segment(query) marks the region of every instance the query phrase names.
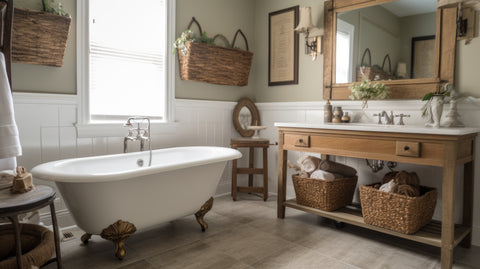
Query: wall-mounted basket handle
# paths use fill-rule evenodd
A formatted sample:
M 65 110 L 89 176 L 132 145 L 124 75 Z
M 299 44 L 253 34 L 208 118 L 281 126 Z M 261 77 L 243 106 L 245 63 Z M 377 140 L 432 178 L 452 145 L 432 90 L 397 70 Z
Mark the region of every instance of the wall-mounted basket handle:
M 362 56 L 361 65 L 362 66 L 371 66 L 371 53 L 369 48 L 366 48 Z M 368 59 L 369 63 L 368 65 L 364 65 L 365 57 L 367 53 L 368 51 Z
M 387 54 L 384 58 L 382 65 L 382 70 L 384 70 L 384 66 L 387 59 L 388 59 L 389 68 L 388 70 L 388 74 L 391 74 L 391 60 L 389 54 Z
M 202 36 L 203 32 L 201 27 L 199 23 L 194 16 L 193 18 L 192 16 L 192 19 L 188 25 L 187 29 L 190 29 L 193 23 L 195 22 L 199 29 L 200 33 L 199 35 Z
M 245 41 L 246 46 L 246 50 L 249 51 L 249 48 L 247 39 L 243 32 L 242 32 L 239 28 L 235 34 L 232 44 L 232 48 L 234 48 L 234 47 L 236 40 L 238 34 L 240 33 L 243 37 Z
M 214 43 L 216 39 L 219 38 L 224 42 L 226 47 L 231 47 L 231 46 L 228 40 L 225 36 L 221 34 L 218 34 L 214 36 L 212 40 L 213 40 Z

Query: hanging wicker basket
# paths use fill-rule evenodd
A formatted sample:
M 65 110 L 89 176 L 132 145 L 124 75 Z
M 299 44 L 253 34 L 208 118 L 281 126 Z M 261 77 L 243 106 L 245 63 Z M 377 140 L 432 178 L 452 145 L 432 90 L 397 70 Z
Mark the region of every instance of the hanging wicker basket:
M 201 82 L 222 85 L 247 86 L 253 57 L 253 53 L 248 50 L 248 42 L 242 31 L 238 30 L 235 35 L 231 48 L 196 42 L 185 42 L 186 52 L 185 56 L 180 50 L 178 54 L 180 69 L 181 79 L 185 80 Z M 239 33 L 244 38 L 247 50 L 236 49 L 234 46 Z M 188 27 L 189 30 L 194 21 L 202 34 L 201 26 L 194 17 Z
M 71 21 L 71 17 L 62 16 L 41 11 L 19 8 L 15 8 L 14 12 L 13 27 L 12 50 L 12 56 L 13 62 L 42 65 L 61 67 L 62 66 L 68 38 Z

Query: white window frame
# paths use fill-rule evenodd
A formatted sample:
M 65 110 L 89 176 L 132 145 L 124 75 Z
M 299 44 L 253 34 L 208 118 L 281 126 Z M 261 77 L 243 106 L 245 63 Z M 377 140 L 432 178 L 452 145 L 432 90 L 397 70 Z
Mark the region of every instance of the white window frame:
M 354 76 L 353 70 L 355 69 L 354 66 L 353 58 L 354 48 L 355 30 L 355 26 L 342 20 L 338 19 L 337 22 L 337 32 L 341 32 L 349 36 L 350 37 L 349 54 L 350 54 L 349 61 L 349 65 L 347 77 L 348 77 L 348 81 L 346 82 L 340 82 L 343 83 L 349 83 L 354 82 L 356 78 Z
M 90 41 L 89 34 L 89 0 L 77 1 L 77 84 L 77 123 L 76 125 L 78 137 L 90 137 L 123 136 L 125 135 L 126 130 L 123 126 L 123 122 L 115 121 L 100 123 L 91 122 L 89 110 L 89 67 L 90 63 L 89 56 L 89 45 Z M 173 42 L 175 39 L 175 24 L 176 4 L 176 0 L 165 0 L 166 6 L 166 15 L 165 22 L 167 26 L 166 32 L 167 36 L 166 53 L 165 57 L 166 61 L 166 103 L 165 116 L 163 120 L 153 121 L 151 130 L 152 134 L 165 131 L 165 127 L 173 124 L 174 120 L 175 75 L 175 55 L 172 54 L 173 48 Z

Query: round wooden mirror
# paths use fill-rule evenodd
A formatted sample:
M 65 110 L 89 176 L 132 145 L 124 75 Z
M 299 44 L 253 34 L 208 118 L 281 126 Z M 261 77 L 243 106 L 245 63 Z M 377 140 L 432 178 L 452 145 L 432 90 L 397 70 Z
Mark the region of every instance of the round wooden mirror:
M 233 113 L 233 121 L 235 129 L 239 132 L 242 137 L 253 137 L 255 130 L 247 130 L 247 126 L 255 125 L 256 126 L 260 125 L 260 120 L 259 113 L 257 108 L 251 99 L 245 97 L 239 100 L 239 101 L 235 107 Z

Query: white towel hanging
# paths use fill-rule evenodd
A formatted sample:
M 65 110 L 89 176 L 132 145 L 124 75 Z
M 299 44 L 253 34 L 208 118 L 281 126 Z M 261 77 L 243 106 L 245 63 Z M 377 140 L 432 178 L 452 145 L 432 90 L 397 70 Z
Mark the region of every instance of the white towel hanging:
M 12 163 L 12 159 L 6 160 L 1 160 L 2 159 L 16 157 L 22 154 L 21 144 L 20 143 L 18 129 L 15 121 L 14 114 L 13 100 L 12 97 L 9 83 L 6 71 L 5 59 L 3 53 L 0 54 L 0 161 L 6 161 Z

